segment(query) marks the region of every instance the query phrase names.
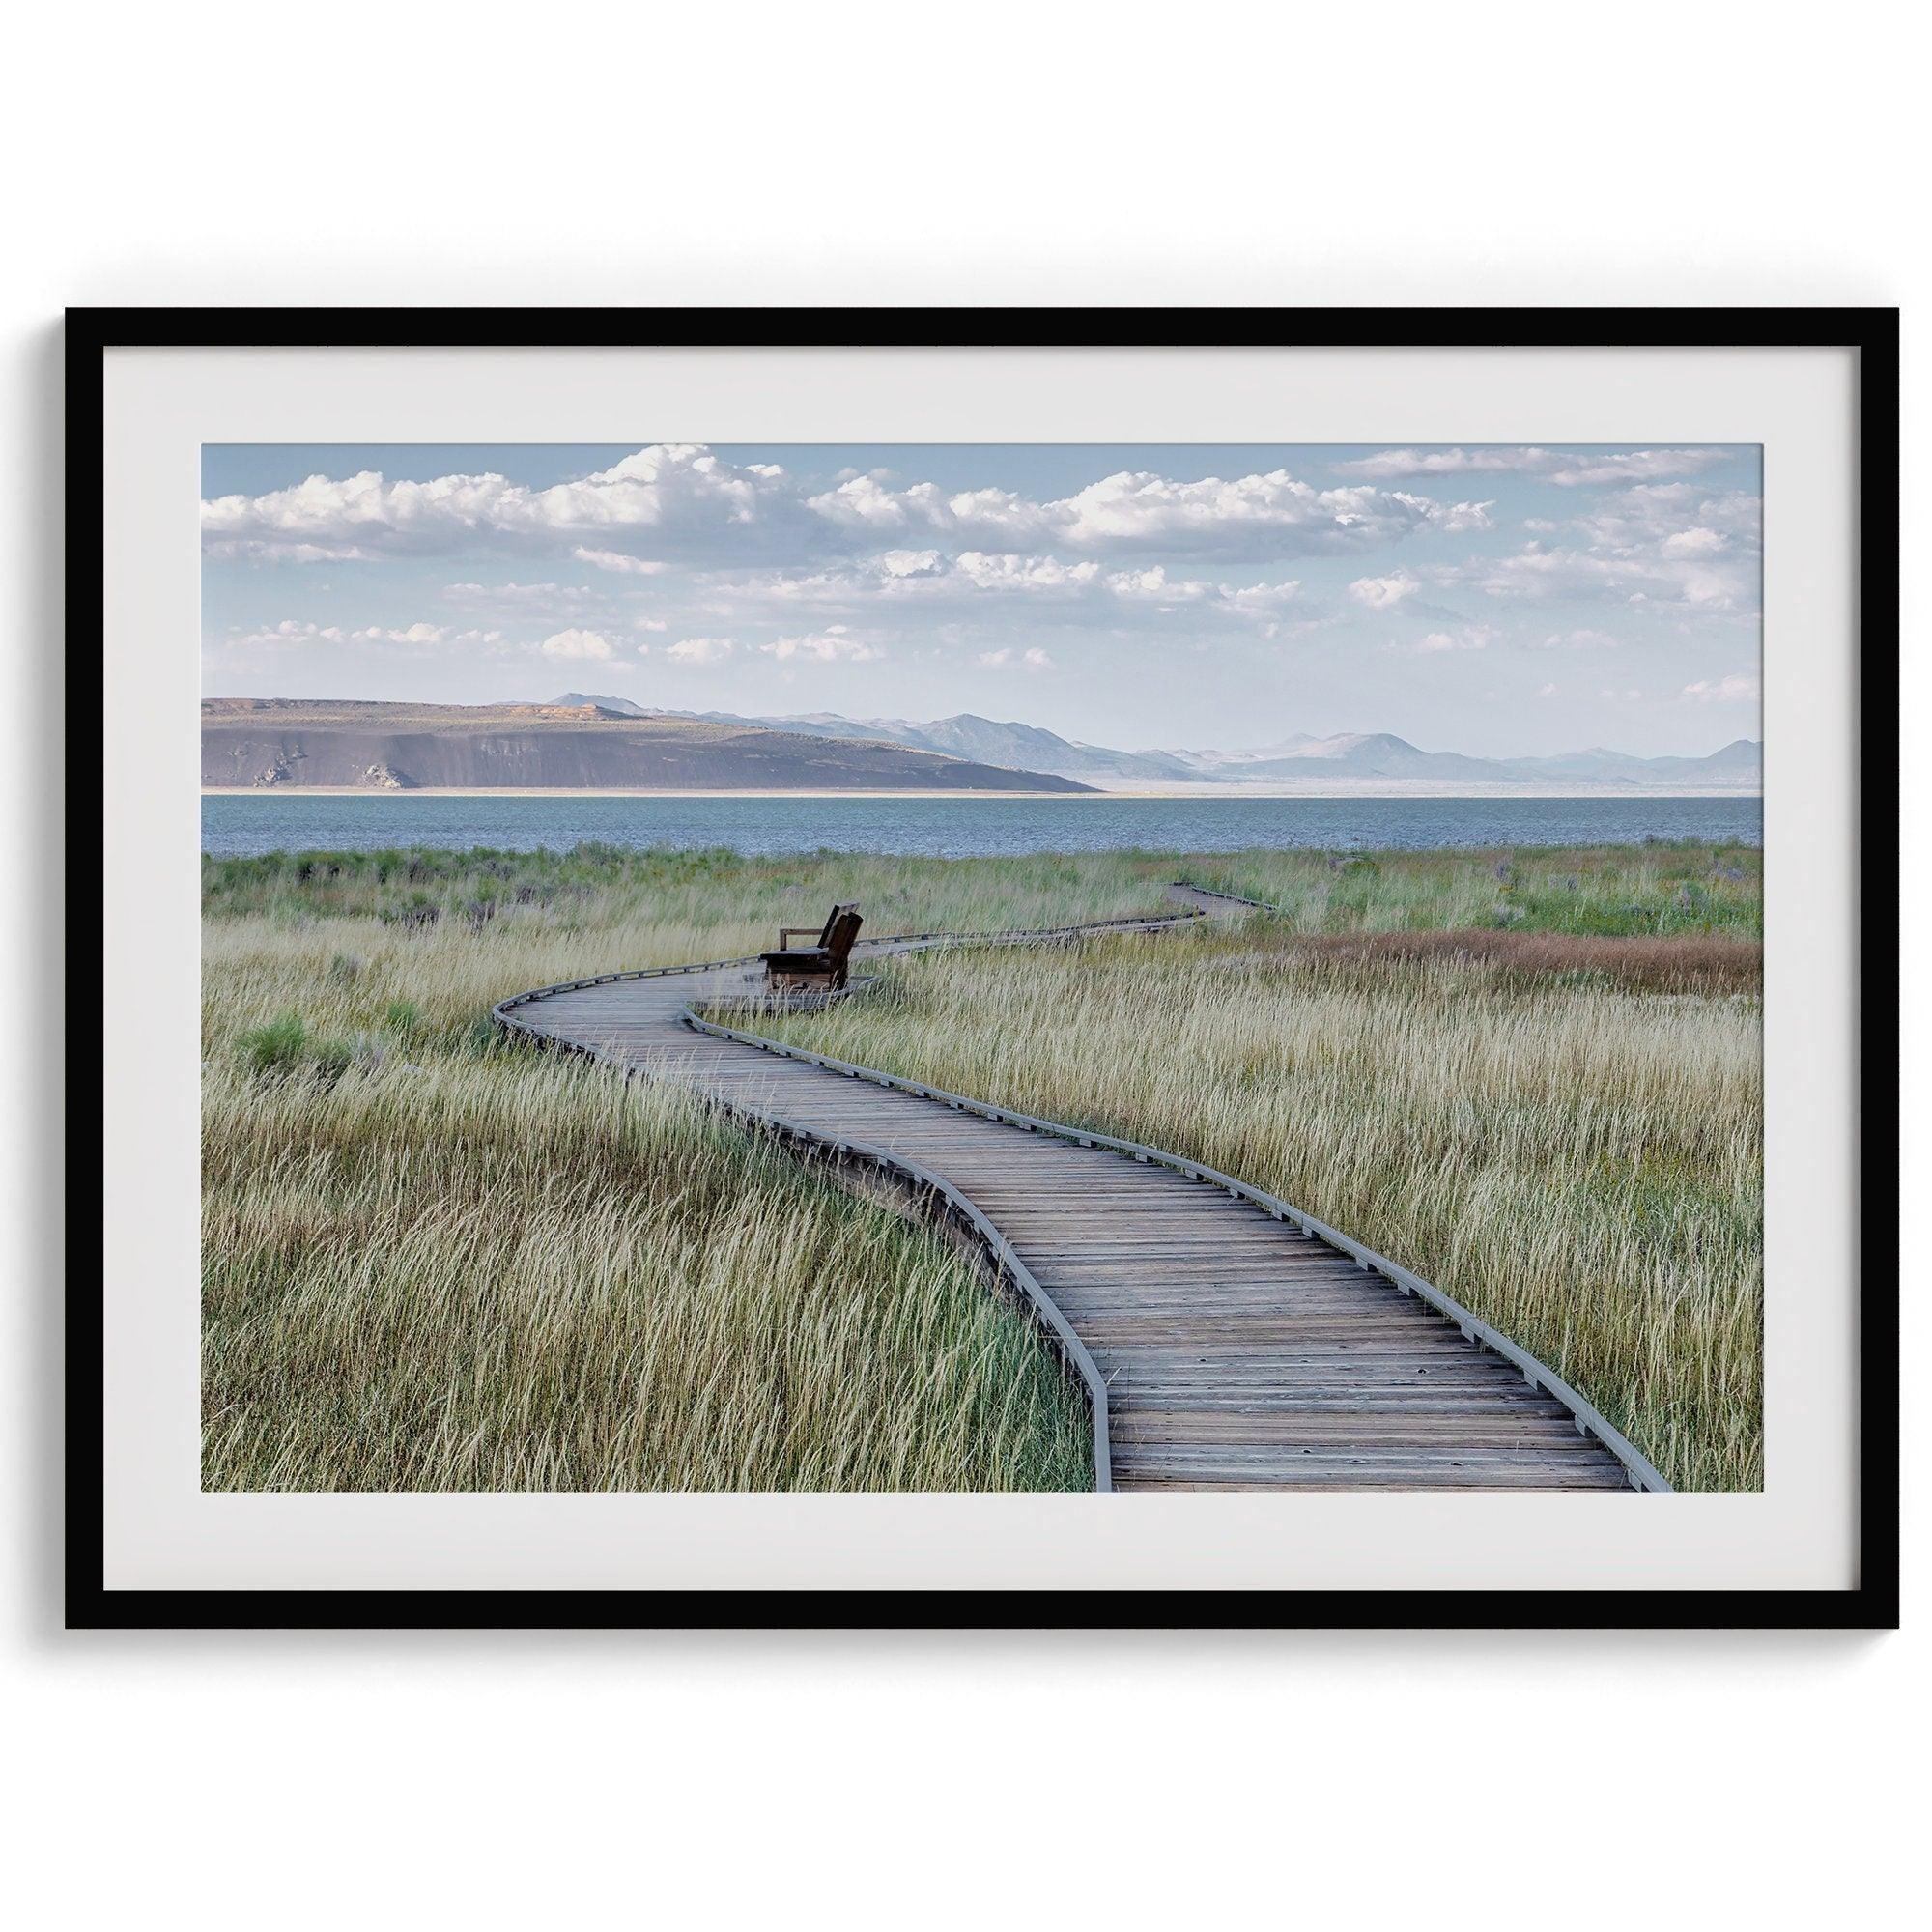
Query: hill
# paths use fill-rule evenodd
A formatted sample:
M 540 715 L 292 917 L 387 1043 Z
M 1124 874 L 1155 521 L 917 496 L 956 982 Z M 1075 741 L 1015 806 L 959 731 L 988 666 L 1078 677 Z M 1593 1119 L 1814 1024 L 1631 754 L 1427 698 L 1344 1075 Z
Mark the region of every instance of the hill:
M 891 742 L 869 742 L 659 715 L 632 719 L 598 703 L 467 706 L 339 701 L 215 698 L 202 706 L 202 785 L 261 788 L 288 785 L 367 790 L 494 788 L 616 790 L 937 790 L 1079 793 L 1093 788 L 1061 775 L 1007 768 L 910 749 Z
M 1067 739 L 1044 727 L 964 713 L 926 722 L 886 719 L 854 720 L 831 713 L 756 717 L 713 712 L 698 714 L 651 713 L 850 741 L 881 743 L 1065 777 L 1104 789 L 1147 789 L 1174 783 L 1259 787 L 1337 782 L 1512 785 L 1692 786 L 1757 790 L 1761 783 L 1761 744 L 1743 738 L 1708 755 L 1645 757 L 1600 749 L 1545 757 L 1490 757 L 1423 750 L 1391 733 L 1349 733 L 1321 738 L 1298 732 L 1262 749 L 1214 752 L 1166 750 L 1123 751 Z
M 616 715 L 631 717 L 642 717 L 652 715 L 648 709 L 626 697 L 604 695 L 593 695 L 571 692 L 548 701 L 552 706 L 573 708 L 592 707 Z

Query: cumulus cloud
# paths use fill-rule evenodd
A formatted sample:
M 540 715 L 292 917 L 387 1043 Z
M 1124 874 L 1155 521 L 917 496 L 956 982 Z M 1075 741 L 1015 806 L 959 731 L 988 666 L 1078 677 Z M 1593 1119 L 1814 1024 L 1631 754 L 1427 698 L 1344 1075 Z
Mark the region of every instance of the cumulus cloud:
M 821 662 L 839 660 L 862 662 L 879 659 L 883 654 L 878 648 L 851 635 L 845 625 L 831 625 L 823 631 L 781 638 L 758 645 L 759 651 L 782 661 L 798 659 Z
M 535 648 L 544 656 L 557 660 L 587 660 L 608 661 L 617 657 L 618 646 L 601 633 L 574 628 L 557 632 L 543 639 Z
M 1684 723 L 1690 705 L 1752 696 L 1721 668 L 1747 662 L 1760 594 L 1760 501 L 1706 467 L 1738 453 L 1704 449 L 1391 448 L 1332 470 L 1321 453 L 1236 475 L 1191 475 L 1186 455 L 1158 451 L 1083 487 L 954 488 L 907 473 L 817 470 L 810 482 L 776 464 L 736 464 L 697 444 L 666 444 L 560 484 L 535 487 L 487 473 L 401 480 L 367 470 L 256 496 L 212 496 L 203 514 L 210 569 L 209 651 L 260 645 L 255 671 L 363 651 L 369 688 L 423 684 L 423 658 L 450 652 L 444 687 L 462 689 L 460 650 L 605 668 L 729 665 L 751 684 L 797 683 L 796 667 L 893 660 L 936 679 L 1051 672 L 1070 636 L 1089 664 L 1100 639 L 1124 675 L 1182 650 L 1201 653 L 1202 686 L 1232 690 L 1269 668 L 1261 641 L 1335 628 L 1334 650 L 1298 642 L 1296 666 L 1354 664 L 1371 686 L 1397 673 L 1388 651 L 1445 692 L 1492 646 L 1536 647 L 1577 655 L 1542 661 L 1573 697 L 1590 691 L 1568 668 L 1646 678 L 1647 699 Z M 261 579 L 242 596 L 242 564 L 256 561 L 386 565 L 363 574 L 355 608 L 427 612 L 426 622 L 354 626 L 293 619 L 259 629 Z M 1589 652 L 1675 640 L 1687 649 L 1662 676 Z M 275 608 L 336 608 L 350 582 L 328 570 L 316 596 L 270 589 Z M 1018 459 L 1001 484 L 1029 484 L 1038 470 Z M 1485 680 L 1463 675 L 1473 704 Z
M 315 550 L 340 556 L 347 547 L 368 556 L 438 555 L 495 550 L 569 554 L 610 568 L 609 557 L 622 557 L 627 568 L 673 554 L 686 562 L 698 555 L 780 544 L 814 522 L 785 472 L 776 465 L 730 465 L 699 445 L 656 445 L 634 453 L 609 469 L 543 489 L 515 483 L 497 473 L 447 474 L 424 480 L 391 479 L 369 469 L 341 479 L 315 474 L 296 486 L 256 496 L 229 495 L 202 503 L 203 539 L 211 546 L 255 545 L 255 554 L 298 561 Z
M 616 609 L 609 597 L 583 585 L 573 585 L 553 582 L 508 582 L 494 583 L 467 581 L 442 585 L 443 597 L 471 611 L 519 619 L 554 622 L 560 628 L 569 623 L 607 621 Z
M 1705 702 L 1756 700 L 1761 695 L 1760 680 L 1754 672 L 1736 672 L 1715 679 L 1699 680 L 1684 687 L 1681 696 L 1686 698 Z
M 619 574 L 655 574 L 672 559 L 682 564 L 853 555 L 879 550 L 916 559 L 927 543 L 1002 554 L 1055 551 L 1102 556 L 1145 554 L 1243 560 L 1360 552 L 1429 527 L 1454 532 L 1489 527 L 1487 503 L 1451 503 L 1362 483 L 1322 489 L 1282 469 L 1236 477 L 1178 478 L 1148 470 L 1121 470 L 1065 497 L 1044 499 L 999 488 L 948 492 L 928 481 L 901 485 L 879 472 L 853 476 L 815 494 L 778 465 L 734 465 L 699 444 L 665 444 L 640 449 L 607 469 L 540 489 L 490 472 L 402 480 L 370 469 L 335 479 L 319 473 L 282 491 L 216 497 L 202 503 L 203 541 L 213 555 L 296 562 L 502 551 L 562 555 Z
M 1356 579 L 1347 587 L 1350 598 L 1375 611 L 1395 612 L 1428 619 L 1440 623 L 1457 623 L 1463 620 L 1458 612 L 1423 598 L 1426 585 L 1422 580 L 1406 569 L 1399 569 L 1388 575 Z
M 1701 616 L 1755 612 L 1757 598 L 1757 570 L 1755 556 L 1692 546 L 1667 550 L 1662 541 L 1637 537 L 1623 541 L 1603 530 L 1583 530 L 1584 543 L 1546 547 L 1538 541 L 1504 556 L 1473 558 L 1459 566 L 1433 568 L 1429 581 L 1472 589 L 1500 600 L 1526 602 L 1597 601 Z
M 1337 473 L 1378 480 L 1416 476 L 1432 477 L 1478 473 L 1523 473 L 1561 487 L 1593 486 L 1693 475 L 1725 459 L 1721 449 L 1689 448 L 1624 451 L 1598 449 L 1565 451 L 1530 446 L 1506 447 L 1390 449 L 1334 466 Z
M 1575 519 L 1569 526 L 1591 545 L 1625 554 L 1654 548 L 1663 555 L 1683 558 L 1755 555 L 1761 543 L 1761 500 L 1754 493 L 1741 490 L 1711 491 L 1691 484 L 1638 485 L 1604 497 L 1590 516 Z
M 1387 576 L 1353 580 L 1349 586 L 1349 596 L 1374 610 L 1392 609 L 1406 599 L 1417 596 L 1424 587 L 1420 580 L 1406 571 L 1400 570 Z
M 1123 623 L 1158 627 L 1203 618 L 1236 620 L 1273 637 L 1286 625 L 1319 617 L 1297 579 L 1239 586 L 1170 573 L 1164 564 L 1110 571 L 1095 559 L 1069 561 L 1050 554 L 967 551 L 952 556 L 929 550 L 895 551 L 834 569 L 799 574 L 751 575 L 716 587 L 713 606 L 722 616 L 754 615 L 802 604 L 856 614 L 885 610 L 928 621 L 996 617 L 1008 609 L 1024 609 L 1032 621 L 1118 626 Z
M 570 553 L 576 561 L 619 574 L 653 575 L 661 573 L 669 566 L 661 560 L 640 558 L 612 551 L 577 546 Z
M 322 543 L 271 538 L 227 537 L 205 537 L 204 553 L 213 560 L 305 564 L 375 560 L 376 554 L 350 543 Z
M 223 640 L 229 646 L 297 645 L 314 642 L 349 645 L 384 644 L 415 647 L 479 645 L 494 645 L 504 640 L 501 631 L 474 629 L 458 630 L 425 621 L 393 627 L 378 625 L 359 627 L 319 623 L 290 618 L 265 628 L 232 630 Z
M 1546 636 L 1541 641 L 1541 648 L 1564 649 L 1615 648 L 1622 640 L 1601 630 L 1586 628 L 1578 628 Z
M 895 489 L 874 475 L 857 476 L 807 500 L 827 524 L 872 537 L 934 535 L 966 547 L 1006 554 L 1044 549 L 1106 554 L 1157 554 L 1178 557 L 1253 560 L 1361 551 L 1430 526 L 1455 531 L 1489 527 L 1489 504 L 1438 504 L 1428 497 L 1358 486 L 1321 490 L 1283 469 L 1232 478 L 1179 479 L 1146 470 L 1115 472 L 1064 498 L 1038 499 L 997 488 L 947 494 L 928 482 Z

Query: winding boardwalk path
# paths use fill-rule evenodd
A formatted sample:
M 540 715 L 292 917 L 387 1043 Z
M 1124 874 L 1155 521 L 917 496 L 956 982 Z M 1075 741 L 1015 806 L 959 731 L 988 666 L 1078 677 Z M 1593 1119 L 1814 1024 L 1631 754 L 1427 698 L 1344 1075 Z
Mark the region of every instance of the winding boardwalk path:
M 1086 1384 L 1094 1411 L 1096 1488 L 1124 1491 L 1661 1491 L 1669 1485 L 1607 1422 L 1548 1370 L 1426 1283 L 1275 1198 L 1174 1156 L 764 1042 L 704 1013 L 708 1006 L 755 996 L 763 983 L 757 961 L 734 961 L 541 988 L 503 1002 L 495 1015 L 511 1032 L 690 1088 L 713 1105 L 889 1172 L 972 1235 L 1026 1294 Z M 990 943 L 1038 943 L 1098 930 L 1158 931 L 1200 918 L 1246 910 L 1238 900 L 1175 886 L 1176 915 L 997 938 Z M 925 933 L 861 944 L 854 961 L 963 941 Z

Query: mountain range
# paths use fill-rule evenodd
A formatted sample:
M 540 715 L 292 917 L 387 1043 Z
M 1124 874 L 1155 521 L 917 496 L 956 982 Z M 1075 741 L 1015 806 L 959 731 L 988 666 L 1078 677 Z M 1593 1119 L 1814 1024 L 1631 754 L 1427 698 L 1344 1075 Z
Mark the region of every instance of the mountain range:
M 988 765 L 898 744 L 658 714 L 608 701 L 465 706 L 397 702 L 215 698 L 202 704 L 202 784 L 220 789 L 281 787 L 377 790 L 502 789 L 726 791 L 926 791 L 1082 793 L 1092 788 L 1065 776 Z
M 1496 758 L 1425 750 L 1390 733 L 1355 733 L 1320 737 L 1300 732 L 1258 749 L 1233 751 L 1162 749 L 1123 751 L 1069 740 L 1040 726 L 964 714 L 928 722 L 883 719 L 856 720 L 825 712 L 781 717 L 747 717 L 719 712 L 653 711 L 625 698 L 570 693 L 554 701 L 560 706 L 591 705 L 632 717 L 661 716 L 866 743 L 885 743 L 992 766 L 1051 774 L 1107 789 L 1143 789 L 1179 784 L 1271 786 L 1299 783 L 1406 781 L 1520 786 L 1542 783 L 1657 787 L 1681 784 L 1752 791 L 1761 787 L 1761 743 L 1741 738 L 1707 755 L 1645 757 L 1599 747 L 1548 756 Z

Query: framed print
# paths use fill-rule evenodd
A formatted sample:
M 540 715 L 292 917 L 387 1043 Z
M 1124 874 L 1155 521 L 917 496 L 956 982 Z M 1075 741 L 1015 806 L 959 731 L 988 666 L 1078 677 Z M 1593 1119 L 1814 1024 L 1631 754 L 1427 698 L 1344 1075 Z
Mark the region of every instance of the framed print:
M 1889 311 L 83 311 L 69 318 L 71 658 L 101 667 L 102 753 L 69 769 L 103 789 L 102 1235 L 76 1238 L 69 1299 L 69 1616 L 75 1625 L 1889 1625 L 1897 1605 L 1893 803 L 1889 762 L 1897 622 L 1896 314 Z

